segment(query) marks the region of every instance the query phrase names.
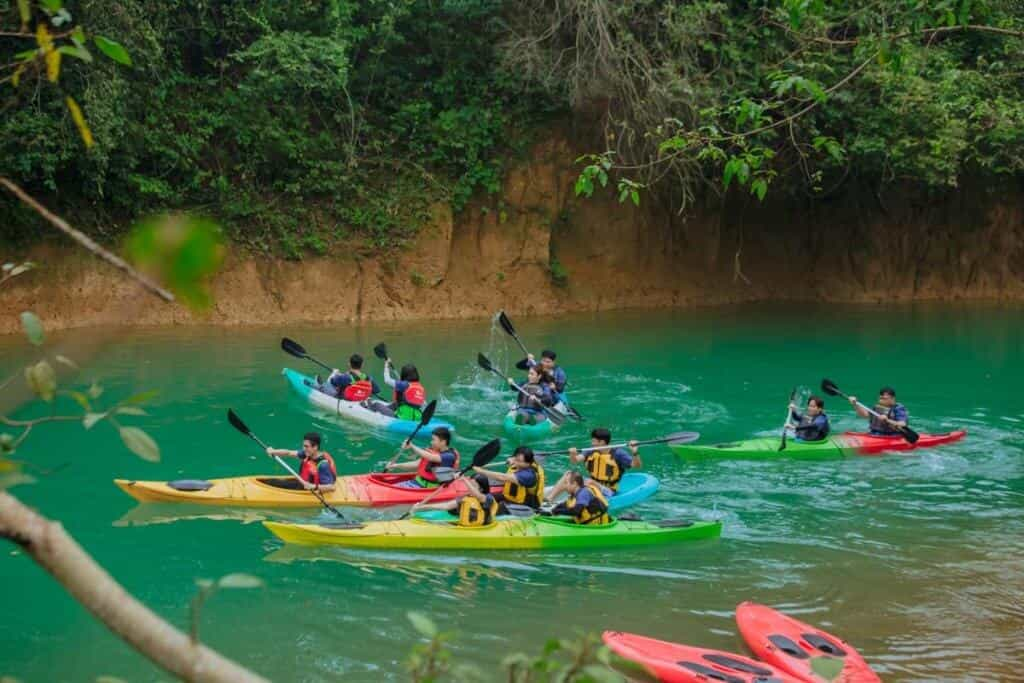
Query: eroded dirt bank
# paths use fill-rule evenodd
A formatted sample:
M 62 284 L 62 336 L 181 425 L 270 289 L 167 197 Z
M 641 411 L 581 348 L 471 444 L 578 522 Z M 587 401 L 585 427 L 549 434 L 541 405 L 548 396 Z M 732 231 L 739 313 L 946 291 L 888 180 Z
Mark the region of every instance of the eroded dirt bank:
M 970 299 L 1024 300 L 1024 190 L 962 189 L 940 197 L 884 196 L 853 190 L 831 201 L 758 203 L 742 197 L 731 197 L 724 208 L 705 205 L 684 218 L 647 202 L 641 208 L 619 204 L 610 193 L 582 201 L 572 196 L 575 150 L 558 137 L 536 145 L 529 159 L 508 174 L 502 196 L 479 202 L 456 215 L 441 205 L 415 245 L 403 254 L 370 259 L 348 257 L 310 258 L 301 262 L 257 260 L 235 252 L 213 284 L 216 305 L 207 315 L 197 317 L 177 306 L 160 305 L 111 268 L 82 252 L 39 248 L 29 255 L 45 266 L 8 284 L 0 297 L 0 333 L 17 331 L 20 311 L 35 310 L 49 329 L 121 323 L 152 325 L 201 322 L 227 325 L 481 317 L 503 308 L 515 314 L 540 314 L 628 307 L 660 307 L 786 299 L 854 302 Z

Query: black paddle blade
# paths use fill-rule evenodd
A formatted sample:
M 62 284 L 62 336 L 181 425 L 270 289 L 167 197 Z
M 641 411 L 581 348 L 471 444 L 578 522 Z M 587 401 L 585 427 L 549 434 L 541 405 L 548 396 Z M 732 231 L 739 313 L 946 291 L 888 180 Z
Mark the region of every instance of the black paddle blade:
M 247 426 L 242 421 L 232 409 L 229 409 L 227 414 L 228 420 L 233 427 L 246 436 L 251 436 L 251 432 Z
M 585 421 L 585 418 L 572 406 L 567 406 L 566 409 L 569 416 L 578 421 L 581 422 Z
M 911 444 L 915 444 L 919 439 L 919 434 L 911 428 L 907 427 L 903 427 L 899 430 L 907 442 Z
M 429 402 L 422 412 L 420 423 L 421 426 L 425 426 L 430 422 L 436 410 L 436 399 Z
M 499 323 L 505 332 L 511 336 L 516 336 L 516 332 L 510 320 L 503 310 L 499 312 Z
M 836 384 L 832 381 L 828 379 L 823 379 L 821 385 L 822 391 L 831 396 L 840 396 L 841 393 Z
M 307 354 L 303 346 L 288 338 L 282 338 L 281 343 L 281 347 L 283 351 L 293 356 L 300 358 L 306 358 Z
M 495 370 L 488 358 L 481 353 L 478 353 L 477 362 L 480 367 L 487 371 L 492 372 Z
M 386 344 L 382 342 L 373 347 L 373 351 L 376 357 L 382 360 L 386 360 L 388 357 Z
M 495 439 L 482 446 L 474 455 L 472 461 L 472 467 L 483 467 L 490 463 L 500 453 L 501 447 L 501 443 L 500 439 Z
M 515 366 L 517 369 L 525 371 L 529 368 L 529 358 L 524 358 L 515 364 Z

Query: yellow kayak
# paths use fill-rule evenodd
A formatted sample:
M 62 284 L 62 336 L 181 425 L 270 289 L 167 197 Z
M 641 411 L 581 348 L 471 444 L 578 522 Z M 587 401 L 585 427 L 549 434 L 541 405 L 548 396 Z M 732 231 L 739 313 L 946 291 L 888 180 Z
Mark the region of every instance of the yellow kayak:
M 521 550 L 627 546 L 718 537 L 721 532 L 721 522 L 695 522 L 675 520 L 658 522 L 616 520 L 606 525 L 579 525 L 560 518 L 537 516 L 523 519 L 498 521 L 483 527 L 462 527 L 452 523 L 441 523 L 418 519 L 347 524 L 296 524 L 266 521 L 262 524 L 284 542 L 308 545 L 336 545 L 365 548 L 452 550 L 456 549 Z

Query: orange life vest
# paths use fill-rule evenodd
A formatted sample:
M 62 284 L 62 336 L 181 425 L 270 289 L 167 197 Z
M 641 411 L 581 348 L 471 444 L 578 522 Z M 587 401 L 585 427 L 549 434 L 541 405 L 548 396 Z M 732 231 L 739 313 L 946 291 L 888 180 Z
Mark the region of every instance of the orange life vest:
M 300 471 L 300 476 L 303 480 L 314 484 L 319 485 L 319 464 L 321 460 L 326 459 L 335 478 L 337 478 L 337 472 L 335 464 L 332 457 L 326 452 L 320 452 L 319 457 L 315 460 L 308 458 L 303 459 Z

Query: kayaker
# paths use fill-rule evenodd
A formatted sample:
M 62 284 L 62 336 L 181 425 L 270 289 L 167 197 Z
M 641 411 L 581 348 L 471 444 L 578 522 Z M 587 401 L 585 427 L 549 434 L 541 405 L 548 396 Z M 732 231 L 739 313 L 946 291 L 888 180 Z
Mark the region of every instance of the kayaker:
M 490 486 L 487 475 L 478 474 L 472 477 L 462 476 L 468 491 L 467 495 L 457 499 L 440 503 L 423 504 L 419 503 L 413 505 L 411 511 L 428 510 L 445 510 L 458 517 L 458 526 L 477 527 L 489 525 L 500 512 L 495 496 L 489 493 Z
M 508 514 L 507 504 L 526 505 L 534 509 L 539 509 L 543 501 L 544 495 L 545 476 L 543 468 L 536 462 L 533 450 L 527 446 L 518 446 L 507 462 L 509 468 L 507 472 L 498 472 L 475 466 L 474 471 L 489 478 L 503 483 L 503 491 L 495 495 L 501 514 Z
M 408 364 L 402 367 L 397 380 L 392 376 L 393 370 L 389 359 L 385 359 L 384 368 L 384 383 L 393 388 L 393 398 L 391 404 L 375 405 L 374 409 L 399 419 L 414 421 L 418 422 L 422 416 L 422 410 L 426 402 L 425 390 L 420 381 L 418 370 L 414 364 Z
M 557 355 L 555 351 L 548 349 L 544 349 L 541 353 L 540 367 L 552 377 L 551 381 L 548 386 L 557 397 L 565 391 L 565 387 L 567 383 L 567 377 L 565 371 L 556 362 Z M 520 361 L 516 367 L 523 370 L 527 369 L 538 364 L 533 354 L 528 354 L 525 361 Z
M 335 368 L 326 382 L 333 388 L 333 395 L 346 401 L 361 402 L 380 392 L 379 387 L 374 380 L 361 371 L 365 359 L 358 353 L 350 355 L 348 370 L 343 373 Z
M 303 485 L 306 490 L 317 489 L 324 492 L 329 492 L 334 490 L 337 477 L 336 467 L 332 457 L 326 452 L 320 451 L 321 439 L 319 433 L 311 432 L 304 435 L 301 450 L 280 449 L 269 447 L 265 450 L 269 457 L 294 457 L 299 459 L 301 464 L 299 473 Z
M 620 480 L 628 469 L 643 467 L 635 439 L 628 442 L 627 448 L 617 448 L 613 450 L 608 447 L 612 438 L 609 430 L 605 428 L 597 428 L 591 431 L 591 447 L 596 449 L 584 455 L 575 447 L 569 448 L 569 458 L 572 463 L 583 462 L 592 482 L 598 483 L 606 497 L 613 496 L 617 492 Z M 560 481 L 547 496 L 550 500 L 555 500 L 557 495 L 566 490 Z
M 556 402 L 549 386 L 551 379 L 549 375 L 536 365 L 527 369 L 527 380 L 521 384 L 510 378 L 508 380 L 510 387 L 517 392 L 517 410 L 515 418 L 516 424 L 536 424 L 548 418 L 540 406 L 552 407 Z
M 895 390 L 891 387 L 886 386 L 879 390 L 878 404 L 873 409 L 883 417 L 875 417 L 862 407 L 857 404 L 857 396 L 849 396 L 849 401 L 858 415 L 869 419 L 869 430 L 872 435 L 888 436 L 900 434 L 899 428 L 908 426 L 909 419 L 908 411 L 902 404 L 897 402 Z
M 459 464 L 459 453 L 450 445 L 451 439 L 451 431 L 446 427 L 438 427 L 432 431 L 430 448 L 426 449 L 420 447 L 407 441 L 402 445 L 402 450 L 410 450 L 418 456 L 418 460 L 391 465 L 386 471 L 416 471 L 416 478 L 401 483 L 399 486 L 410 488 L 435 488 L 441 483 L 435 470 L 439 468 L 457 469 Z
M 583 477 L 578 471 L 567 471 L 556 486 L 564 488 L 570 496 L 566 501 L 555 506 L 551 511 L 550 515 L 571 515 L 575 524 L 608 524 L 613 520 L 608 513 L 608 502 L 600 486 L 591 481 L 585 482 Z
M 824 401 L 820 397 L 811 395 L 808 400 L 805 414 L 798 413 L 796 403 L 790 403 L 791 419 L 794 423 L 795 439 L 799 441 L 820 441 L 825 439 L 830 431 L 830 424 L 828 416 L 824 412 Z

